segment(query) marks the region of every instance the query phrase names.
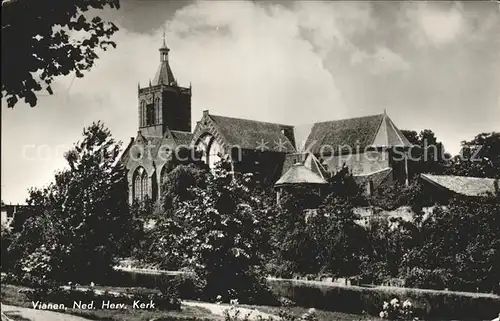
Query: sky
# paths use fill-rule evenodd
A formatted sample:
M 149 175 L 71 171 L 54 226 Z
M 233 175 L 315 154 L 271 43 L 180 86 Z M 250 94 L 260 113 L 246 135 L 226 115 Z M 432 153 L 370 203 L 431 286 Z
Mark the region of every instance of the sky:
M 117 139 L 127 144 L 138 133 L 137 90 L 138 83 L 144 86 L 153 78 L 159 63 L 163 29 L 170 52 L 170 64 L 180 85 L 192 87 L 192 112 L 193 126 L 205 110 L 221 115 L 297 125 L 314 122 L 377 114 L 386 112 L 399 128 L 415 130 L 431 129 L 449 152 L 455 154 L 459 152 L 461 141 L 471 139 L 481 132 L 500 131 L 500 5 L 494 1 L 480 2 L 382 2 L 348 1 L 344 2 L 230 1 L 225 2 L 138 0 L 122 0 L 120 10 L 105 10 L 100 16 L 113 22 L 121 29 L 113 36 L 118 48 L 99 53 L 97 64 L 82 79 L 68 76 L 57 79 L 53 87 L 55 94 L 42 93 L 35 108 L 21 102 L 10 110 L 2 100 L 1 197 L 5 203 L 24 203 L 29 187 L 41 187 L 52 181 L 55 171 L 67 166 L 62 154 L 81 138 L 83 128 L 98 120 L 103 121 Z

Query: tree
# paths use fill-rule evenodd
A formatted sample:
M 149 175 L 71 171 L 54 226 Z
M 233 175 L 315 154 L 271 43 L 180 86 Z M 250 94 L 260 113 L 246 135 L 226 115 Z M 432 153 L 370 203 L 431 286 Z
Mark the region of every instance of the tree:
M 327 272 L 339 277 L 353 276 L 358 274 L 362 257 L 365 251 L 366 237 L 366 231 L 356 222 L 360 217 L 354 213 L 354 206 L 350 199 L 332 194 L 325 199 L 324 204 L 318 210 L 317 215 L 313 216 L 308 223 L 317 245 L 317 259 L 321 264 L 323 272 Z
M 272 214 L 270 219 L 272 223 L 269 227 L 271 238 L 272 253 L 269 258 L 270 264 L 268 264 L 271 273 L 280 277 L 292 277 L 296 274 L 302 275 L 319 273 L 321 265 L 316 259 L 317 255 L 317 245 L 316 241 L 312 235 L 306 220 L 306 210 L 312 208 L 316 207 L 321 204 L 318 196 L 308 188 L 295 188 L 284 193 L 279 205 L 275 205 L 271 209 Z
M 105 50 L 111 46 L 116 47 L 115 43 L 108 39 L 119 29 L 111 22 L 103 21 L 98 15 L 91 18 L 85 13 L 91 9 L 100 10 L 106 7 L 119 8 L 119 0 L 68 0 L 64 1 L 52 0 L 45 1 L 27 0 L 4 0 L 2 4 L 2 88 L 2 98 L 7 97 L 7 106 L 13 108 L 19 99 L 23 99 L 33 107 L 37 102 L 37 97 L 35 93 L 44 89 L 50 94 L 54 93 L 50 86 L 55 76 L 66 75 L 74 71 L 77 77 L 83 77 L 83 71 L 90 70 L 98 56 L 96 52 L 98 48 Z M 80 31 L 86 31 L 82 39 L 76 39 L 75 34 Z
M 229 295 L 247 302 L 255 302 L 265 299 L 262 295 L 263 283 L 258 267 L 262 264 L 263 255 L 268 239 L 264 228 L 267 214 L 261 200 L 245 185 L 245 178 L 237 174 L 233 175 L 221 164 L 214 172 L 207 173 L 204 184 L 191 187 L 191 194 L 187 200 L 175 197 L 169 215 L 159 216 L 152 232 L 156 240 L 155 247 L 159 259 L 166 257 L 179 262 L 184 266 L 192 268 L 206 284 L 204 294 L 207 299 L 214 299 L 218 294 L 227 299 Z
M 1 240 L 0 244 L 1 248 L 1 263 L 0 267 L 2 268 L 2 271 L 7 271 L 12 267 L 13 261 L 11 257 L 12 257 L 8 251 L 8 249 L 11 243 L 12 243 L 13 235 L 12 231 L 2 224 L 1 227 Z
M 414 242 L 412 248 L 403 258 L 403 265 L 410 274 L 405 276 L 409 279 L 408 286 L 447 288 L 458 290 L 474 291 L 478 290 L 486 292 L 493 291 L 498 292 L 500 284 L 500 224 L 498 220 L 498 213 L 500 213 L 500 195 L 483 198 L 467 198 L 459 197 L 452 199 L 446 207 L 436 207 L 431 215 L 417 225 L 417 231 L 413 234 Z
M 411 130 L 401 130 L 402 134 L 406 137 L 411 144 L 416 145 L 420 145 L 421 141 L 419 137 L 419 135 L 417 131 Z
M 451 156 L 445 152 L 443 144 L 437 140 L 437 138 L 432 130 L 424 129 L 418 135 L 416 131 L 408 130 L 402 130 L 403 135 L 408 139 L 411 144 L 415 145 L 415 147 L 411 149 L 411 157 L 417 161 L 412 162 L 413 166 L 413 172 L 422 173 L 443 174 L 447 167 Z
M 18 272 L 26 272 L 29 276 L 42 277 L 59 281 L 98 282 L 103 281 L 111 270 L 114 257 L 127 251 L 129 243 L 127 238 L 130 220 L 128 202 L 128 189 L 125 170 L 121 164 L 117 163 L 121 143 L 116 142 L 109 131 L 102 123 L 98 122 L 84 129 L 82 141 L 77 143 L 66 155 L 70 169 L 63 171 L 56 175 L 55 180 L 49 187 L 42 189 L 32 189 L 28 202 L 38 212 L 24 224 L 22 230 L 8 249 L 19 256 L 17 268 Z
M 470 141 L 464 141 L 461 143 L 462 147 L 461 153 L 453 159 L 453 164 L 449 172 L 450 174 L 466 176 L 500 178 L 500 133 L 496 132 L 492 132 L 490 133 L 481 133 L 475 136 L 475 138 Z
M 206 168 L 191 163 L 186 165 L 179 165 L 167 174 L 162 185 L 161 204 L 164 210 L 169 209 L 174 201 L 185 201 L 191 199 L 193 195 L 191 189 L 196 186 L 200 187 L 204 187 L 207 172 Z

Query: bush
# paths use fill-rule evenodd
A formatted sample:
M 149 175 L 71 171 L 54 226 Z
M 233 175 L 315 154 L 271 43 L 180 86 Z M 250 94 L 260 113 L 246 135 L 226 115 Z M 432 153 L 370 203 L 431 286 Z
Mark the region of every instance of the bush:
M 404 320 L 409 321 L 414 319 L 413 305 L 412 305 L 411 301 L 407 300 L 401 303 L 397 298 L 393 298 L 390 302 L 384 302 L 382 309 L 379 315 L 382 318 L 390 320 L 398 320 L 402 321 Z M 415 318 L 417 320 L 419 319 Z
M 443 269 L 435 269 L 435 270 L 416 268 L 412 268 L 406 276 L 405 284 L 410 287 L 430 289 L 436 289 L 440 290 L 445 289 L 449 287 L 450 282 L 453 278 L 452 274 L 448 271 Z
M 293 262 L 287 261 L 283 261 L 280 263 L 275 260 L 273 260 L 268 263 L 265 264 L 264 268 L 267 274 L 268 274 L 274 277 L 281 278 L 293 278 L 294 274 L 294 270 L 295 265 Z
M 415 314 L 425 318 L 452 319 L 490 319 L 500 311 L 500 296 L 489 294 L 484 294 L 457 292 L 385 287 L 377 288 L 366 288 L 354 286 L 348 287 L 337 286 L 330 284 L 316 284 L 292 280 L 269 280 L 270 285 L 276 294 L 290 298 L 299 306 L 317 308 L 332 311 L 361 314 L 364 310 L 372 315 L 379 315 L 380 309 L 385 301 L 391 301 L 395 296 L 404 300 L 408 299 L 413 303 Z
M 185 299 L 197 299 L 201 297 L 203 288 L 204 288 L 205 284 L 203 281 L 194 274 L 180 274 L 166 280 L 167 281 L 158 288 L 161 290 L 166 291 L 170 293 L 176 293 L 180 298 Z

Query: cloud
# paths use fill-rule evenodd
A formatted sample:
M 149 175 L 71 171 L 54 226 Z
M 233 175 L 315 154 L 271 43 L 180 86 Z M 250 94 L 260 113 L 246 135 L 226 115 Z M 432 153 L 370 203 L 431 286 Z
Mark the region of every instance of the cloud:
M 403 25 L 410 25 L 411 33 L 411 37 L 415 40 L 417 44 L 423 45 L 430 44 L 438 46 L 453 43 L 464 35 L 467 27 L 464 17 L 462 5 L 459 3 L 454 3 L 450 8 L 442 4 L 425 2 L 412 2 L 403 4 L 403 11 L 407 14 L 400 17 L 406 20 Z
M 351 57 L 351 63 L 354 65 L 362 65 L 363 68 L 367 68 L 372 74 L 379 75 L 385 74 L 393 72 L 404 71 L 410 70 L 410 64 L 402 57 L 390 49 L 386 47 L 378 46 L 372 54 L 359 50 L 353 53 Z
M 297 10 L 278 6 L 262 6 L 248 2 L 198 2 L 178 10 L 170 21 L 163 21 L 167 26 L 167 43 L 171 49 L 170 58 L 172 68 L 181 85 L 188 86 L 192 82 L 193 94 L 192 101 L 193 123 L 200 118 L 202 110 L 209 109 L 211 113 L 286 123 L 310 122 L 347 116 L 347 110 L 332 74 L 323 66 L 321 58 L 309 41 L 301 37 L 298 23 L 299 15 Z M 2 116 L 2 126 L 7 137 L 2 146 L 2 155 L 9 155 L 4 168 L 23 167 L 35 169 L 34 164 L 22 155 L 23 146 L 45 144 L 51 151 L 49 160 L 37 162 L 37 169 L 2 175 L 2 185 L 8 184 L 4 194 L 6 199 L 22 200 L 28 187 L 46 183 L 53 172 L 64 164 L 63 153 L 57 146 L 62 145 L 69 147 L 80 138 L 82 128 L 99 119 L 109 127 L 114 136 L 126 143 L 129 137 L 137 134 L 137 83 L 146 86 L 153 77 L 159 64 L 159 54 L 158 49 L 161 44 L 161 27 L 151 34 L 137 33 L 120 26 L 120 31 L 113 37 L 117 44 L 116 49 L 100 53 L 95 66 L 82 78 L 66 77 L 56 80 L 54 84 L 55 95 L 50 97 L 40 97 L 39 104 L 35 109 L 29 109 L 21 103 L 8 115 Z
M 352 42 L 352 38 L 356 35 L 365 33 L 376 28 L 376 23 L 372 16 L 373 12 L 370 3 L 366 2 L 328 2 L 307 1 L 303 2 L 296 2 L 293 9 L 296 14 L 298 24 L 309 36 L 311 42 L 316 48 L 319 55 L 324 59 L 333 49 L 353 50 L 355 47 Z

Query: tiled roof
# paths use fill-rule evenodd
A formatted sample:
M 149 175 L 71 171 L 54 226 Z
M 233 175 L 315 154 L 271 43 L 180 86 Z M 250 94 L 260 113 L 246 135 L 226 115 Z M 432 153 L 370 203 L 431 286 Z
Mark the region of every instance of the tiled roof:
M 135 140 L 134 137 L 131 137 L 131 138 L 128 145 L 127 146 L 123 151 L 118 159 L 113 165 L 114 166 L 116 166 L 119 162 L 123 165 L 126 164 L 130 157 L 129 151 Z
M 275 186 L 279 186 L 295 184 L 327 184 L 327 181 L 317 174 L 313 172 L 313 171 L 302 164 L 299 163 L 292 166 L 275 184 Z
M 421 178 L 425 181 L 465 196 L 485 196 L 490 193 L 493 194 L 497 192 L 499 181 L 492 178 L 483 178 L 473 177 L 457 176 L 441 175 L 421 174 Z
M 373 188 L 376 189 L 388 178 L 390 173 L 392 172 L 392 168 L 384 168 L 386 169 L 379 170 L 375 172 L 370 173 L 361 175 L 353 175 L 353 178 L 358 185 L 363 185 L 369 182 L 371 180 L 373 184 Z
M 172 71 L 169 65 L 168 61 L 162 61 L 157 71 L 152 84 L 153 86 L 162 84 L 167 85 L 177 84 L 175 79 Z
M 177 131 L 171 130 L 172 135 L 177 145 L 182 145 L 189 146 L 192 138 L 193 134 L 189 132 Z
M 294 164 L 299 163 L 303 163 L 307 155 L 304 153 L 291 153 L 285 155 L 285 159 L 283 164 L 282 169 L 281 175 L 284 175 Z
M 317 158 L 312 153 L 308 153 L 306 158 L 304 162 L 304 166 L 305 166 L 315 173 L 319 175 L 321 177 L 326 180 L 329 176 L 328 172 L 323 166 Z
M 288 131 L 293 132 L 293 127 L 291 126 L 265 122 L 214 115 L 210 115 L 211 119 L 217 124 L 222 134 L 231 146 L 238 146 L 244 149 L 258 150 L 261 143 L 265 143 L 265 151 L 282 152 L 295 152 L 295 148 L 285 134 L 284 131 Z
M 330 151 L 338 152 L 341 146 L 348 146 L 355 151 L 358 147 L 361 151 L 370 146 L 411 146 L 408 141 L 395 126 L 386 114 L 379 114 L 370 116 L 323 122 L 315 123 L 312 127 L 311 131 L 306 141 L 306 146 L 311 147 L 311 151 L 316 154 L 319 153 L 322 146 L 329 146 L 324 149 L 325 152 Z
M 146 140 L 146 145 L 148 146 L 152 146 L 152 148 L 148 150 L 150 150 L 152 158 L 157 156 L 163 137 L 151 136 L 144 136 L 144 137 Z
M 355 118 L 315 123 L 306 142 L 306 146 L 315 146 L 310 150 L 314 153 L 319 153 L 321 146 L 327 145 L 335 150 L 338 150 L 339 146 L 347 145 L 354 149 L 358 144 L 360 148 L 371 145 L 384 116 L 383 114 L 379 115 Z

